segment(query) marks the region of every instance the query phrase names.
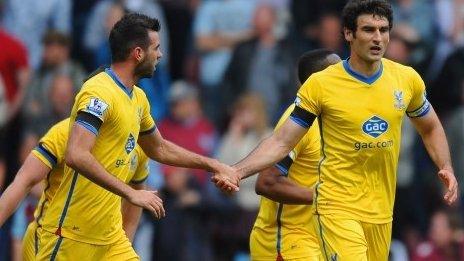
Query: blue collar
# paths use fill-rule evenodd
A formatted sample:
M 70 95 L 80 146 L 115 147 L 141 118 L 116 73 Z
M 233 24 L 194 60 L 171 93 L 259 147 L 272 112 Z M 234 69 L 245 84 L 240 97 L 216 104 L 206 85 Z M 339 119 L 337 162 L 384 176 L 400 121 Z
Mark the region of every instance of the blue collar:
M 133 88 L 129 88 L 124 85 L 119 78 L 114 72 L 111 68 L 106 68 L 105 71 L 113 80 L 131 99 L 132 97 Z
M 383 65 L 381 62 L 379 70 L 374 74 L 371 76 L 367 77 L 353 70 L 350 65 L 348 61 L 349 61 L 349 58 L 345 60 L 343 60 L 343 66 L 347 73 L 349 74 L 360 81 L 361 81 L 370 85 L 371 84 L 375 82 L 382 74 L 383 70 Z

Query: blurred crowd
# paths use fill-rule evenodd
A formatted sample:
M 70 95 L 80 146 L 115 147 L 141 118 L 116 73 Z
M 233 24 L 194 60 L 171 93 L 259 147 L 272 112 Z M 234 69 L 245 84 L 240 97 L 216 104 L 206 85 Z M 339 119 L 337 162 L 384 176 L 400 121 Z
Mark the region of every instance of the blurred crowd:
M 49 127 L 68 116 L 76 94 L 88 74 L 100 66 L 108 65 L 111 61 L 107 38 L 111 28 L 126 11 L 139 12 L 159 19 L 161 23 L 161 45 L 163 57 L 152 78 L 140 80 L 139 85 L 146 93 L 151 105 L 151 112 L 163 137 L 197 153 L 215 157 L 226 163 L 233 164 L 246 155 L 270 132 L 283 111 L 293 101 L 297 88 L 296 59 L 305 51 L 317 48 L 326 48 L 334 51 L 344 59 L 350 55 L 341 34 L 340 12 L 345 0 L 20 0 L 0 0 L 0 192 L 11 182 L 22 161 Z M 259 206 L 259 197 L 255 194 L 253 178 L 243 181 L 239 194 L 232 196 L 224 195 L 212 185 L 207 172 L 164 166 L 151 162 L 148 185 L 162 194 L 167 215 L 163 220 L 156 221 L 148 215 L 143 216 L 134 245 L 143 260 L 248 260 L 248 237 Z M 442 121 L 449 140 L 456 175 L 460 184 L 464 184 L 464 0 L 396 0 L 391 2 L 394 8 L 394 24 L 386 57 L 415 68 L 426 82 L 428 97 Z M 442 201 L 442 188 L 436 176 L 436 171 L 409 120 L 404 120 L 402 146 L 398 176 L 391 260 L 435 261 L 444 260 L 464 260 L 464 193 L 455 207 L 445 207 Z M 7 224 L 0 231 L 0 260 L 20 260 L 21 239 L 34 210 L 38 192 L 30 195 Z

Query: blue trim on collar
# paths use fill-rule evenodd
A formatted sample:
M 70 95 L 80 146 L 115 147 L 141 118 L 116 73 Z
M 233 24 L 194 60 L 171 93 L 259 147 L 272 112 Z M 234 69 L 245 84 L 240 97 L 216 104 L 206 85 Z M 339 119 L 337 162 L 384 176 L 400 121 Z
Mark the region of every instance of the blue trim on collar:
M 106 68 L 105 71 L 113 80 L 131 99 L 132 97 L 133 89 L 128 88 L 122 83 L 118 77 L 111 68 Z
M 343 60 L 343 66 L 347 73 L 349 74 L 360 81 L 365 82 L 363 83 L 371 84 L 375 82 L 382 74 L 383 70 L 383 65 L 381 62 L 379 70 L 374 74 L 371 76 L 367 77 L 353 70 L 349 64 L 348 59 L 349 61 L 349 58 L 345 60 Z

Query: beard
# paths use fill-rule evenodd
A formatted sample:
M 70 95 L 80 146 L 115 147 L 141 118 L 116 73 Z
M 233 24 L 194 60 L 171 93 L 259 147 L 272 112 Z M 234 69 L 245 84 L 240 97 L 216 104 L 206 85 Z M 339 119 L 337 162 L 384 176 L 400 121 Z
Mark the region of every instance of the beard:
M 135 68 L 135 74 L 139 79 L 144 78 L 150 78 L 153 76 L 155 69 L 154 63 L 147 60 L 143 60 L 142 62 L 138 64 Z

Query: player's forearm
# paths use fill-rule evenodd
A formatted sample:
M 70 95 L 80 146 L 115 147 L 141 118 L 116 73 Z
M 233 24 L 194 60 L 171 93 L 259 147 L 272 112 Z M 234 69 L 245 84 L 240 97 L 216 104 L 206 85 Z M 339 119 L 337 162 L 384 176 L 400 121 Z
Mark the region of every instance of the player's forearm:
M 28 184 L 20 180 L 15 179 L 7 188 L 4 192 L 0 198 L 0 228 L 4 223 L 13 213 L 18 207 L 21 202 L 25 197 L 30 190 L 34 184 Z
M 106 171 L 102 165 L 98 162 L 90 152 L 86 151 L 79 151 L 75 150 L 67 153 L 66 158 L 66 164 L 75 170 L 79 173 L 98 185 L 115 194 L 127 199 L 132 191 L 133 189 L 129 186 Z
M 30 191 L 32 187 L 36 185 L 42 181 L 50 171 L 50 168 L 39 160 L 37 157 L 30 153 L 16 175 L 15 179 L 8 187 L 3 194 L 0 199 L 0 227 L 8 219 L 19 205 L 20 203 Z
M 441 124 L 437 123 L 432 128 L 422 132 L 420 132 L 423 142 L 429 155 L 435 164 L 439 169 L 447 169 L 452 170 L 452 166 L 449 148 L 445 133 Z
M 127 201 L 128 200 L 123 200 L 122 203 L 123 228 L 127 236 L 132 243 L 133 239 L 138 226 L 139 222 L 142 212 L 142 208 L 134 205 Z
M 216 172 L 220 168 L 219 163 L 217 160 L 203 156 L 187 150 L 167 140 L 163 140 L 153 154 L 155 157 L 154 159 L 164 164 L 187 168 L 203 169 L 210 172 Z
M 274 135 L 263 140 L 248 156 L 238 163 L 233 166 L 235 169 L 241 173 L 241 178 L 243 179 L 248 177 L 264 169 L 272 166 L 287 155 L 290 151 L 291 147 L 281 142 L 280 143 Z
M 287 204 L 294 204 L 307 205 L 312 204 L 313 200 L 313 194 L 312 190 L 298 185 L 294 182 L 286 177 L 280 175 L 280 171 L 274 167 L 272 167 L 265 170 L 261 173 L 256 184 L 255 190 L 257 194 L 265 197 L 277 202 Z

